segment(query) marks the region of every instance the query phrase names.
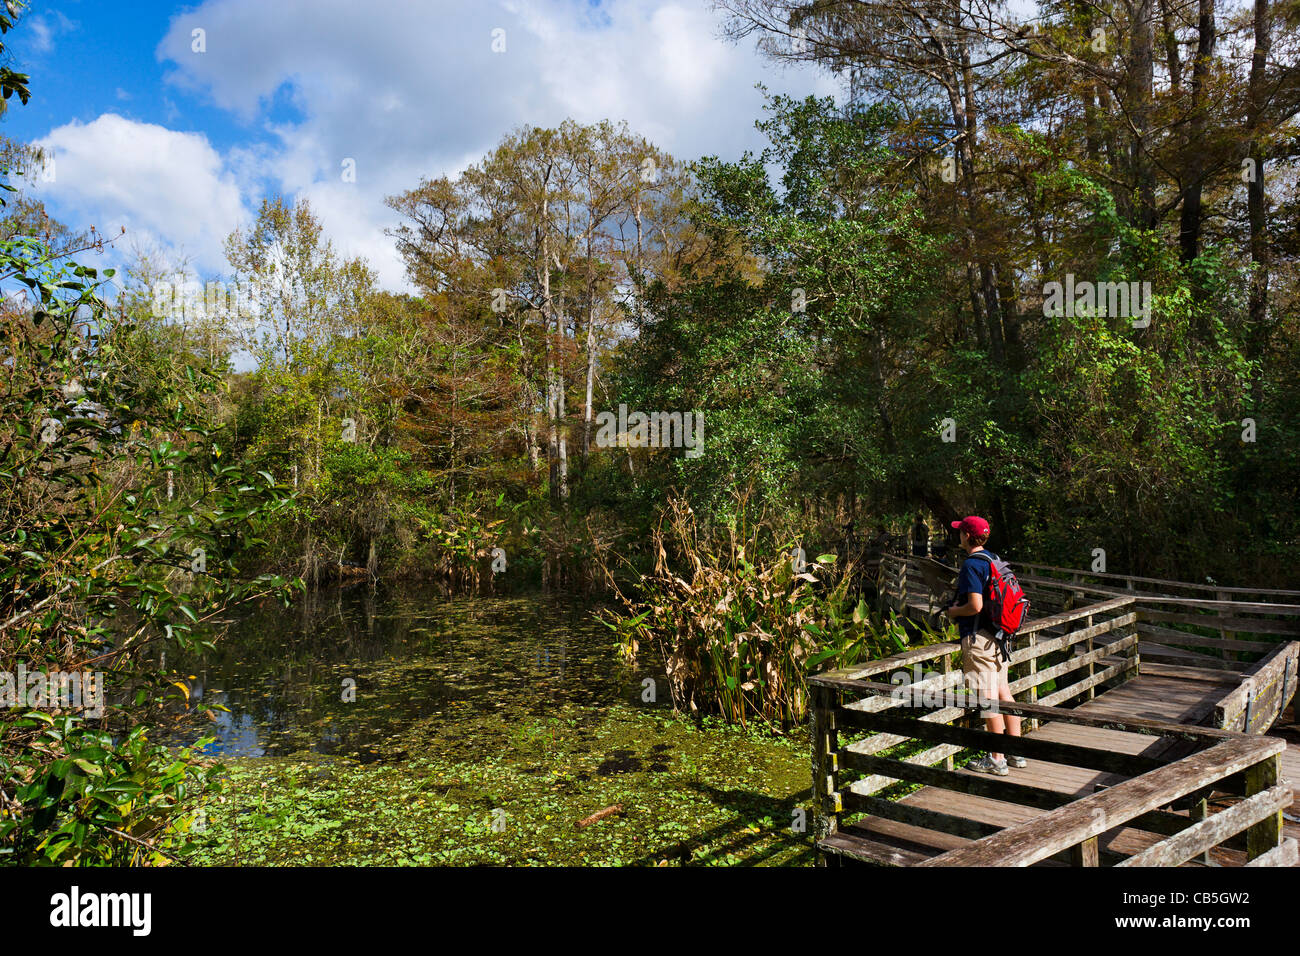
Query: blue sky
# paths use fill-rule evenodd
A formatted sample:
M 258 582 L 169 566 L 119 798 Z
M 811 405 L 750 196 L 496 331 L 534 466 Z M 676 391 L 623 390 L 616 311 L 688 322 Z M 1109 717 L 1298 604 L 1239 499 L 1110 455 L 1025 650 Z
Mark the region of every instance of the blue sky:
M 258 132 L 256 126 L 240 120 L 199 96 L 189 95 L 165 80 L 176 68 L 157 54 L 173 16 L 184 7 L 171 3 L 137 0 L 112 5 L 98 0 L 65 0 L 56 4 L 37 1 L 7 41 L 17 67 L 32 74 L 33 98 L 27 107 L 13 110 L 5 120 L 6 134 L 21 139 L 37 139 L 53 128 L 73 120 L 88 123 L 104 113 L 117 113 L 143 122 L 160 123 L 179 129 L 202 131 L 218 149 L 224 149 Z
M 774 67 L 753 49 L 720 40 L 717 19 L 706 0 L 272 0 L 208 0 L 186 6 L 142 0 L 35 0 L 7 43 L 15 68 L 31 73 L 32 102 L 10 109 L 2 130 L 11 138 L 42 143 L 55 154 L 54 181 L 37 187 L 54 214 L 75 227 L 94 224 L 107 235 L 128 230 L 115 255 L 129 259 L 137 247 L 176 261 L 185 258 L 205 277 L 223 272 L 222 239 L 252 214 L 262 196 L 274 193 L 310 199 L 340 251 L 366 257 L 389 289 L 404 286 L 401 264 L 383 230 L 394 222 L 382 199 L 417 184 L 421 177 L 457 172 L 491 148 L 517 126 L 620 119 L 678 157 L 731 156 L 763 144 L 752 124 L 762 110 L 758 82 L 775 92 L 828 94 L 840 89 L 837 79 L 815 70 Z M 343 182 L 339 168 L 346 159 L 355 162 L 356 182 Z M 504 31 L 505 51 L 492 50 L 496 30 Z

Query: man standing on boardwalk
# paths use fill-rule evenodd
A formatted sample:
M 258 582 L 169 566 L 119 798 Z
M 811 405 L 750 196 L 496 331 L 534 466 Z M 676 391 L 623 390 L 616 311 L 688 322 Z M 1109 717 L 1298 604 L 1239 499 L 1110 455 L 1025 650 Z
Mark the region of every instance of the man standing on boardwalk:
M 984 699 L 1013 701 L 1008 682 L 1008 666 L 993 638 L 994 632 L 984 599 L 992 574 L 991 555 L 984 547 L 990 532 L 989 524 L 981 517 L 969 516 L 959 521 L 952 522 L 952 527 L 960 533 L 960 543 L 966 554 L 959 573 L 955 601 L 944 613 L 958 622 L 963 666 L 968 687 Z M 1008 774 L 1008 765 L 1022 769 L 1027 764 L 1023 757 L 1011 755 L 1009 762 L 999 753 L 990 753 L 967 764 L 967 770 L 1004 775 Z M 983 713 L 986 731 L 1020 737 L 1021 722 L 1019 717 L 987 711 Z
M 912 543 L 912 556 L 917 557 L 928 557 L 929 545 L 929 531 L 922 514 L 918 513 L 911 531 Z

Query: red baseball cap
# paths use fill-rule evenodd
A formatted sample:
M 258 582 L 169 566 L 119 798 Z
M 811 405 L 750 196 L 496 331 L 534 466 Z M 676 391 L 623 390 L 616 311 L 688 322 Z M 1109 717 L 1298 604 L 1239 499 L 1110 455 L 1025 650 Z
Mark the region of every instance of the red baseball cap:
M 974 536 L 981 535 L 988 535 L 990 532 L 990 527 L 987 521 L 981 517 L 972 515 L 958 521 L 954 521 L 950 524 L 952 528 Z

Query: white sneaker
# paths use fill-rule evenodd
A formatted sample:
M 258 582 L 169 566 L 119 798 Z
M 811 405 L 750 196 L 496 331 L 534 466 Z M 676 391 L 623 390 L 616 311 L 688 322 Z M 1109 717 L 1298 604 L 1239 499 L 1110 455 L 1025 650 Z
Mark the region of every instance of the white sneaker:
M 972 771 L 1000 775 L 1007 775 L 1009 771 L 1006 760 L 995 761 L 987 754 L 968 763 L 965 769 Z

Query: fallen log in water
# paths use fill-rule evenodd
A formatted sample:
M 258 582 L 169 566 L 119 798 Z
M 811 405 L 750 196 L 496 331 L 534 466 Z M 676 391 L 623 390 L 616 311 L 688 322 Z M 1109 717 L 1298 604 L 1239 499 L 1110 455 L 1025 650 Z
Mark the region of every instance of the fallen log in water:
M 610 806 L 591 815 L 582 820 L 577 822 L 576 826 L 580 829 L 599 821 L 609 816 L 622 812 L 623 806 L 621 803 Z

